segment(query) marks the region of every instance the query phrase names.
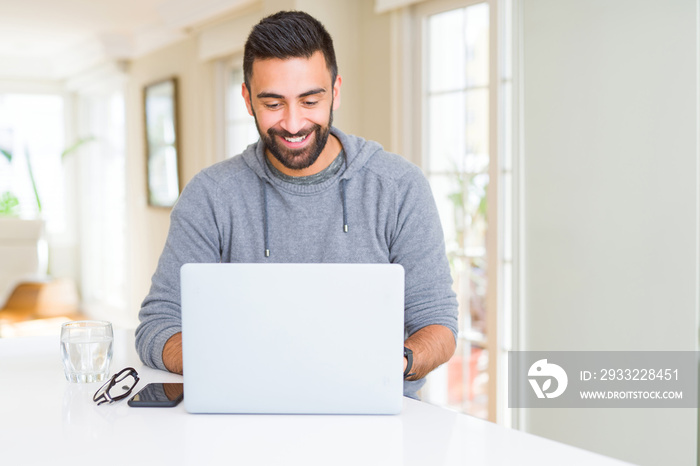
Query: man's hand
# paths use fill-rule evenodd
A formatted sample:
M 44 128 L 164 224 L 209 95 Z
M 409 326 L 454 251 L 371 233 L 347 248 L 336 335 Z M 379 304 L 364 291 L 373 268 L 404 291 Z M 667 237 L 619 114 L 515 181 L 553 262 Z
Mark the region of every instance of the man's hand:
M 405 341 L 404 345 L 413 351 L 413 365 L 410 372 L 415 373 L 409 380 L 417 380 L 424 377 L 435 368 L 449 360 L 454 353 L 456 347 L 453 334 L 449 329 L 441 325 L 430 325 L 416 332 Z M 182 374 L 182 333 L 176 333 L 166 343 L 163 350 L 163 361 L 166 368 L 171 372 Z M 404 357 L 404 372 L 408 361 Z
M 456 346 L 454 336 L 451 330 L 444 326 L 440 325 L 430 325 L 419 330 L 409 337 L 404 343 L 405 346 L 413 351 L 413 364 L 411 370 L 412 376 L 407 378 L 407 380 L 417 380 L 424 377 L 435 368 L 449 360 L 455 352 Z M 407 365 L 407 361 L 404 357 L 404 373 Z
M 168 371 L 175 373 L 182 374 L 183 370 L 182 345 L 182 334 L 180 331 L 169 338 L 164 346 L 162 356 L 163 362 Z

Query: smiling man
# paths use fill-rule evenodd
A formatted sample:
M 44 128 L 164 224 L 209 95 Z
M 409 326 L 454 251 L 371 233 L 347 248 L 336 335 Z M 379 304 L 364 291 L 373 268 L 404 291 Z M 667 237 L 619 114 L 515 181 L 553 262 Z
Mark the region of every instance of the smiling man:
M 263 19 L 251 32 L 245 46 L 243 96 L 249 113 L 253 116 L 261 139 L 241 154 L 202 171 L 187 185 L 172 213 L 170 231 L 149 292 L 139 314 L 141 322 L 136 333 L 137 349 L 143 362 L 151 367 L 182 373 L 182 361 L 179 274 L 182 264 L 195 262 L 398 263 L 405 270 L 405 322 L 404 395 L 416 398 L 427 374 L 454 354 L 457 326 L 457 308 L 437 210 L 428 183 L 419 169 L 399 156 L 385 152 L 379 144 L 343 133 L 333 126 L 333 112 L 340 107 L 342 79 L 338 72 L 332 39 L 320 22 L 304 12 L 281 12 Z
M 268 59 L 253 61 L 251 75 L 243 86 L 243 95 L 249 112 L 254 118 L 269 160 L 279 170 L 291 176 L 307 176 L 325 168 L 335 159 L 341 148 L 338 138 L 330 134 L 334 110 L 339 106 L 341 77 L 337 76 L 334 84 L 326 67 L 324 55 L 318 50 L 309 58 Z M 253 86 L 259 91 L 252 100 L 248 87 Z M 312 86 L 297 95 L 297 91 Z M 313 87 L 317 83 L 325 85 L 322 87 Z

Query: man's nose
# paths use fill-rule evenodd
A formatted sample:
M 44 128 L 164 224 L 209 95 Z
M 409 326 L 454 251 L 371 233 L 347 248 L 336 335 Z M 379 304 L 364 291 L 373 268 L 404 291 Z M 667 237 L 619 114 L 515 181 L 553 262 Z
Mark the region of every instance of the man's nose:
M 287 131 L 291 134 L 295 134 L 304 128 L 305 124 L 304 123 L 303 111 L 295 106 L 289 106 L 285 109 L 285 113 L 281 122 L 281 127 Z

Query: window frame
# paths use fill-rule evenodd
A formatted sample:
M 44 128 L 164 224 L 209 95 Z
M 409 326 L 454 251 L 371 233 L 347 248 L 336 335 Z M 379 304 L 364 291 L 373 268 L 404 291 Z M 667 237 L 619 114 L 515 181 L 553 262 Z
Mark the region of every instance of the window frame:
M 228 154 L 230 131 L 228 131 L 233 121 L 229 118 L 230 112 L 230 101 L 228 91 L 231 84 L 231 73 L 236 70 L 242 70 L 243 64 L 243 53 L 239 53 L 220 60 L 215 63 L 215 85 L 216 89 L 215 110 L 215 129 L 216 133 L 215 154 L 217 163 L 238 154 Z M 251 116 L 248 124 L 254 121 Z
M 517 112 L 511 102 L 511 114 L 504 114 L 505 96 L 503 90 L 505 80 L 510 80 L 511 98 L 515 101 L 515 76 L 504 76 L 504 70 L 508 69 L 514 75 L 512 13 L 513 7 L 512 0 L 432 0 L 408 7 L 394 15 L 393 24 L 397 30 L 392 37 L 401 42 L 401 60 L 394 66 L 404 73 L 394 71 L 394 75 L 400 77 L 402 92 L 397 92 L 397 96 L 410 97 L 410 103 L 402 105 L 413 109 L 393 126 L 405 135 L 408 128 L 408 147 L 401 148 L 409 154 L 411 159 L 425 170 L 427 166 L 425 132 L 427 125 L 427 114 L 425 106 L 427 89 L 427 42 L 425 38 L 425 28 L 428 16 L 483 3 L 489 6 L 489 125 L 488 148 L 489 159 L 488 214 L 488 227 L 486 236 L 487 282 L 486 300 L 487 314 L 487 335 L 483 346 L 488 352 L 488 420 L 511 425 L 510 417 L 506 417 L 507 407 L 507 352 L 517 340 L 517 320 L 514 306 L 517 301 L 517 251 L 513 244 L 517 239 L 516 228 L 517 206 L 514 202 L 516 189 L 513 167 L 517 150 L 515 138 Z M 442 366 L 429 376 L 429 390 L 435 388 L 444 392 L 447 388 L 447 370 Z M 431 402 L 446 403 L 447 397 L 445 393 L 431 396 Z M 508 283 L 503 281 L 505 267 L 510 267 Z M 459 335 L 463 342 L 470 342 L 469 335 Z M 511 134 L 503 130 L 506 123 L 510 124 Z M 511 251 L 511 257 L 504 257 L 504 251 Z M 511 138 L 506 145 L 505 137 Z M 414 40 L 405 40 L 408 35 Z M 504 193 L 506 185 L 510 190 Z

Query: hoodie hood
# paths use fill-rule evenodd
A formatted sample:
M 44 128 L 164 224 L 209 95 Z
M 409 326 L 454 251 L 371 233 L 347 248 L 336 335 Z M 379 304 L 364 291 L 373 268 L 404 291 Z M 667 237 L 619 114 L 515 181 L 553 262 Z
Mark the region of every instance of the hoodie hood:
M 310 194 L 323 191 L 336 182 L 337 176 L 318 184 L 303 186 L 291 185 L 273 176 L 267 167 L 265 161 L 264 145 L 260 139 L 258 142 L 249 146 L 242 154 L 244 160 L 251 170 L 261 179 L 290 192 L 296 192 L 300 194 Z M 357 136 L 347 135 L 335 127 L 331 127 L 331 133 L 340 141 L 346 156 L 346 167 L 339 175 L 340 180 L 350 180 L 354 174 L 361 170 L 372 156 L 376 153 L 383 150 L 381 145 L 373 141 L 369 141 Z
M 346 195 L 348 183 L 357 172 L 361 170 L 375 153 L 382 151 L 381 145 L 373 141 L 369 141 L 356 136 L 347 135 L 335 127 L 331 127 L 331 132 L 340 142 L 345 155 L 345 169 L 336 176 L 317 184 L 309 185 L 299 185 L 285 182 L 272 175 L 265 161 L 264 145 L 261 140 L 249 146 L 242 155 L 245 162 L 260 180 L 263 203 L 264 256 L 270 258 L 269 239 L 268 192 L 271 184 L 278 189 L 301 195 L 308 195 L 318 193 L 331 188 L 337 181 L 340 192 L 340 207 L 343 212 L 343 222 L 342 229 L 344 233 L 350 232 Z

